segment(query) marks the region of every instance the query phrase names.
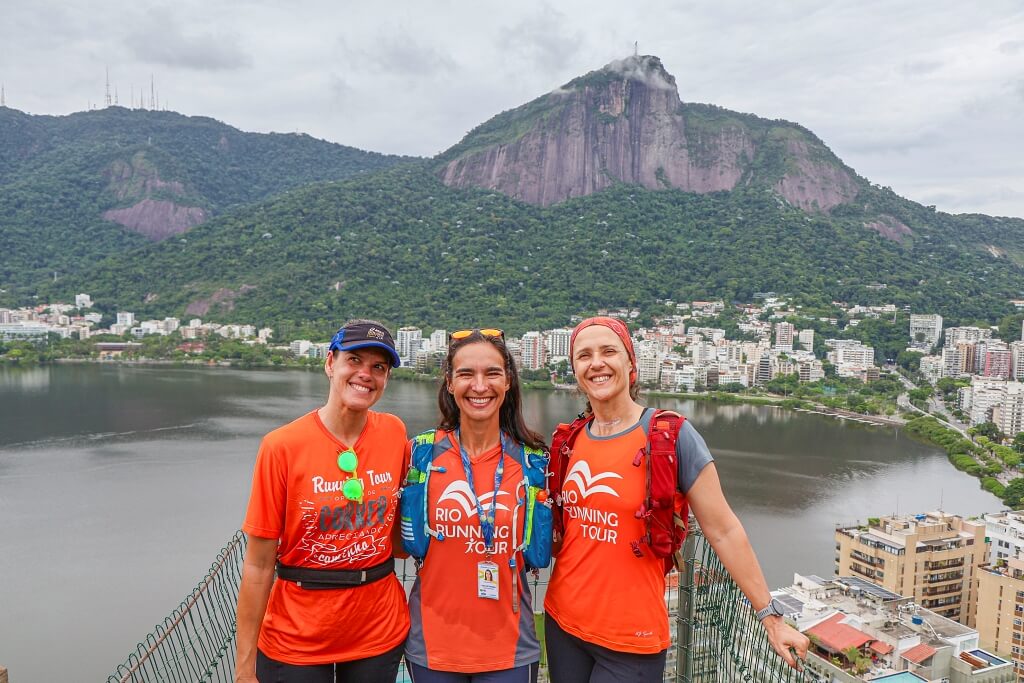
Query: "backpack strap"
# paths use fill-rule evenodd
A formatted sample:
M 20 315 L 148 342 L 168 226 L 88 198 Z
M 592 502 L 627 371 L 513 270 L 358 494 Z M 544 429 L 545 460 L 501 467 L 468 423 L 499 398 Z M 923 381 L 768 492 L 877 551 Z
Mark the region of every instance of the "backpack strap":
M 579 434 L 593 419 L 593 415 L 588 416 L 582 413 L 569 424 L 561 423 L 557 426 L 552 438 L 548 477 L 548 485 L 549 497 L 553 504 L 553 528 L 557 537 L 561 538 L 564 530 L 562 510 L 563 506 L 562 488 L 574 444 Z
M 631 542 L 631 549 L 638 558 L 643 556 L 642 545 L 646 544 L 657 557 L 666 558 L 666 571 L 671 570 L 673 556 L 679 548 L 685 535 L 685 522 L 680 526 L 676 518 L 686 519 L 687 509 L 685 498 L 678 492 L 678 467 L 676 449 L 679 433 L 686 418 L 681 415 L 669 410 L 656 410 L 650 420 L 647 443 L 634 457 L 633 466 L 645 465 L 645 498 L 635 516 L 645 520 L 645 536 Z
M 414 469 L 420 472 L 424 486 L 422 513 L 423 532 L 429 537 L 433 537 L 440 541 L 444 540 L 444 535 L 430 527 L 429 502 L 426 493 L 429 489 L 429 479 L 432 471 L 446 472 L 446 468 L 432 465 L 433 461 L 443 449 L 442 445 L 448 441 L 447 437 L 441 439 L 437 438 L 438 430 L 428 430 L 414 437 L 414 441 L 411 460 Z

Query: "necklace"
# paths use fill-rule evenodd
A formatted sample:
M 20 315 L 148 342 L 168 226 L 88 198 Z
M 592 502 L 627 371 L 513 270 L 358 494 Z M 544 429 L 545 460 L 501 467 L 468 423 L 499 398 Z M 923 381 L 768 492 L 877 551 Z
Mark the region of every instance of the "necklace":
M 623 418 L 619 417 L 608 421 L 603 421 L 595 419 L 595 423 L 600 426 L 605 427 L 612 427 L 622 422 Z

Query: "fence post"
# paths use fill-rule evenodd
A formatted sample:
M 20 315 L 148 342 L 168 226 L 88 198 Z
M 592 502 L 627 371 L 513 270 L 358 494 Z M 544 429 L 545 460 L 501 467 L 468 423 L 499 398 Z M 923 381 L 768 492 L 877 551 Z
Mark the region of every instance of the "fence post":
M 694 569 L 696 549 L 696 525 L 690 520 L 689 529 L 682 549 L 683 565 L 679 568 L 678 603 L 677 611 L 676 666 L 676 683 L 692 683 L 692 668 L 691 649 L 692 627 L 694 616 L 694 602 L 693 598 L 694 580 Z

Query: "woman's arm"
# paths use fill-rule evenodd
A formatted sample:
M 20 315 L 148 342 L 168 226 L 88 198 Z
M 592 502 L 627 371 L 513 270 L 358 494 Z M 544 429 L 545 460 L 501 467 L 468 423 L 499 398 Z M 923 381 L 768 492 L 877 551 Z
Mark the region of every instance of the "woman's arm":
M 273 583 L 278 543 L 277 539 L 269 539 L 249 535 L 244 560 L 237 607 L 237 650 L 235 679 L 236 683 L 257 683 L 255 668 L 258 636 Z
M 704 467 L 694 483 L 685 494 L 705 536 L 729 573 L 756 611 L 767 606 L 771 598 L 765 578 L 743 527 L 725 499 L 714 462 Z M 809 643 L 808 638 L 785 623 L 782 617 L 768 616 L 763 621 L 770 643 L 779 655 L 793 668 L 799 667 L 789 648 L 795 649 L 798 658 L 805 659 Z

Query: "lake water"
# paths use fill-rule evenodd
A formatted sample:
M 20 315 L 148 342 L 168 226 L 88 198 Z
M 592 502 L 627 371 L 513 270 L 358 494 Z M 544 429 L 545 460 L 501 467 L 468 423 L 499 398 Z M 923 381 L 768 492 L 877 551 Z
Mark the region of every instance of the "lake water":
M 0 664 L 9 668 L 12 683 L 62 680 L 103 681 L 145 635 L 191 591 L 242 520 L 256 450 L 262 434 L 318 406 L 326 395 L 326 379 L 318 372 L 68 365 L 33 369 L 0 369 Z M 716 459 L 727 496 L 743 522 L 773 587 L 790 583 L 793 572 L 829 575 L 833 572 L 833 525 L 893 512 L 908 513 L 936 509 L 966 515 L 1001 509 L 1000 501 L 950 465 L 943 453 L 890 428 L 873 427 L 772 408 L 657 399 L 654 404 L 686 413 L 706 439 Z M 432 427 L 436 416 L 436 389 L 432 384 L 395 381 L 377 408 L 403 417 L 411 433 Z M 545 433 L 580 410 L 580 399 L 563 392 L 528 392 L 524 402 L 528 421 Z

